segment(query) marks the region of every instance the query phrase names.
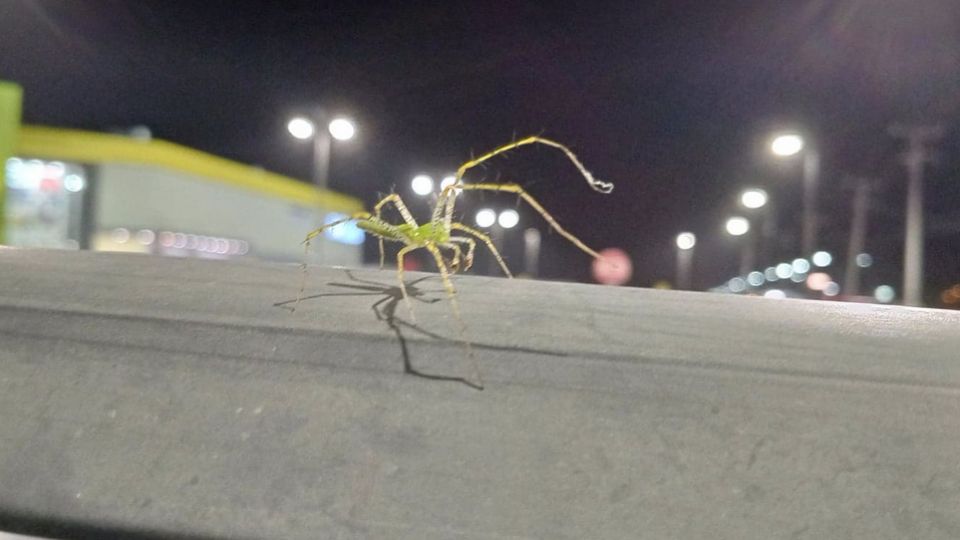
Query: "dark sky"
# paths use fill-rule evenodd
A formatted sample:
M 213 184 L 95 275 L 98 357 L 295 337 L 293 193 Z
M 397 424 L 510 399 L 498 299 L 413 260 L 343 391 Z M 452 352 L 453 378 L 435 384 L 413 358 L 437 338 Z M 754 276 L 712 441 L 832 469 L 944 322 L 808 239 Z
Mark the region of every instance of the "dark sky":
M 422 216 L 427 206 L 409 194 L 408 179 L 421 170 L 441 175 L 470 156 L 522 135 L 540 133 L 573 146 L 591 171 L 617 184 L 610 197 L 590 191 L 562 156 L 548 149 L 517 151 L 474 177 L 520 182 L 592 247 L 623 246 L 636 264 L 635 286 L 674 277 L 674 234 L 685 229 L 698 233 L 695 285 L 708 288 L 736 274 L 737 247 L 721 233 L 723 220 L 734 211 L 737 192 L 748 184 L 766 187 L 778 207 L 782 238 L 779 259 L 798 257 L 799 168 L 772 161 L 764 152 L 765 136 L 773 129 L 795 126 L 807 131 L 822 153 L 822 248 L 843 254 L 849 222 L 849 192 L 843 188 L 849 175 L 874 177 L 877 191 L 867 244 L 879 263 L 864 280 L 868 287 L 887 280 L 899 288 L 903 217 L 904 173 L 896 158 L 900 144 L 885 131 L 895 121 L 937 121 L 949 130 L 939 147 L 941 160 L 928 171 L 928 297 L 960 277 L 960 192 L 957 123 L 960 118 L 960 4 L 954 0 L 701 1 L 413 3 L 94 0 L 86 1 L 4 0 L 0 5 L 0 77 L 25 86 L 25 122 L 101 130 L 144 123 L 159 137 L 301 178 L 309 178 L 309 152 L 284 132 L 288 115 L 318 104 L 353 116 L 360 122 L 361 139 L 334 150 L 333 187 L 372 202 L 382 192 L 399 191 Z M 554 234 L 545 240 L 543 271 L 548 276 L 588 280 L 588 260 Z M 481 202 L 512 206 L 514 199 L 488 196 Z M 544 225 L 530 212 L 523 212 L 524 225 Z M 508 244 L 510 259 L 519 266 L 519 253 Z M 479 205 L 476 195 L 462 207 L 471 211 Z

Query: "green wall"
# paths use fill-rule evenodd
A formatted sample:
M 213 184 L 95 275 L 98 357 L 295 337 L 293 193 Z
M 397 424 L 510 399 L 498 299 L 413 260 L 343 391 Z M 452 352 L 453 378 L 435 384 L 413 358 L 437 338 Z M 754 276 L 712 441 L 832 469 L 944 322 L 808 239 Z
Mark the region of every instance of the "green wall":
M 10 82 L 0 81 L 0 244 L 5 241 L 6 222 L 5 211 L 5 197 L 6 187 L 5 178 L 6 162 L 13 154 L 16 145 L 20 127 L 21 118 L 22 90 L 20 86 Z

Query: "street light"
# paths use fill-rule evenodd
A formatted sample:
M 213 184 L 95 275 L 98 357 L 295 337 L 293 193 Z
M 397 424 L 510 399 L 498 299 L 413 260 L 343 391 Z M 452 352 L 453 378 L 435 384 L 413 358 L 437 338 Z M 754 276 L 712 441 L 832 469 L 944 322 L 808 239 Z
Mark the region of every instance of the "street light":
M 288 122 L 287 128 L 291 135 L 300 140 L 306 140 L 312 138 L 315 132 L 315 126 L 313 122 L 308 119 L 301 117 L 295 117 Z
M 819 153 L 814 149 L 809 147 L 803 137 L 797 133 L 782 133 L 774 137 L 770 144 L 770 149 L 773 154 L 779 157 L 790 157 L 803 152 L 802 170 L 803 174 L 803 216 L 801 242 L 801 252 L 805 254 L 812 253 L 816 248 L 817 238 L 818 220 L 816 207 L 817 191 L 819 179 L 820 161 Z
M 498 217 L 497 221 L 499 225 L 505 229 L 509 229 L 515 227 L 519 222 L 519 215 L 517 211 L 512 209 L 508 209 L 501 212 Z
M 329 123 L 328 130 L 333 138 L 340 141 L 346 141 L 351 139 L 355 136 L 356 128 L 353 122 L 348 119 L 340 117 L 341 118 L 336 118 Z
M 745 275 L 753 267 L 755 256 L 753 243 L 750 238 L 745 238 L 741 240 L 741 251 L 740 274 Z M 732 236 L 737 237 L 741 237 L 747 234 L 750 230 L 750 223 L 746 218 L 739 216 L 735 216 L 728 219 L 725 224 L 726 232 Z
M 696 237 L 694 233 L 690 232 L 682 232 L 677 235 L 675 243 L 677 247 L 677 276 L 676 281 L 678 289 L 689 289 L 691 282 L 691 271 L 693 252 L 696 242 Z
M 777 156 L 786 157 L 794 155 L 803 150 L 804 144 L 804 139 L 799 134 L 793 133 L 786 133 L 775 136 L 772 140 L 770 146 L 771 151 Z
M 411 188 L 414 192 L 416 194 L 420 196 L 427 196 L 433 192 L 434 180 L 428 175 L 424 174 L 420 174 L 413 177 L 411 181 Z
M 320 189 L 326 189 L 328 185 L 329 168 L 332 140 L 345 141 L 352 139 L 356 133 L 356 125 L 349 119 L 342 117 L 336 117 L 326 124 L 327 129 L 318 129 L 316 121 L 303 116 L 291 118 L 286 127 L 292 136 L 300 140 L 313 140 L 313 181 Z M 325 121 L 326 116 L 321 109 L 315 113 L 315 117 Z
M 756 188 L 752 188 L 745 190 L 741 193 L 740 200 L 741 204 L 746 208 L 751 209 L 758 209 L 763 207 L 767 204 L 768 200 L 767 192 L 762 189 Z
M 480 209 L 476 214 L 475 221 L 477 225 L 483 228 L 491 227 L 497 221 L 497 215 L 495 211 L 489 208 Z
M 750 229 L 750 223 L 745 217 L 735 216 L 727 219 L 725 226 L 727 233 L 733 236 L 741 236 L 746 234 Z

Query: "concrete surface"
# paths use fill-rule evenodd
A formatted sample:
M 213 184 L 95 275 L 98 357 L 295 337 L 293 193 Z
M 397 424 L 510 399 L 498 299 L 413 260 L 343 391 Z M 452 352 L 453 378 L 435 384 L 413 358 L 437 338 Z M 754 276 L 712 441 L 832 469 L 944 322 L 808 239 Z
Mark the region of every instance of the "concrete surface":
M 946 311 L 727 296 L 472 277 L 455 280 L 476 359 L 487 383 L 482 392 L 457 379 L 470 374 L 470 364 L 437 277 L 411 273 L 418 325 L 410 323 L 392 271 L 313 269 L 306 299 L 295 314 L 286 309 L 300 284 L 296 266 L 166 259 L 148 256 L 0 249 L 0 530 L 60 537 L 95 537 L 111 529 L 133 537 L 457 539 L 635 539 L 959 538 L 960 521 L 960 314 Z

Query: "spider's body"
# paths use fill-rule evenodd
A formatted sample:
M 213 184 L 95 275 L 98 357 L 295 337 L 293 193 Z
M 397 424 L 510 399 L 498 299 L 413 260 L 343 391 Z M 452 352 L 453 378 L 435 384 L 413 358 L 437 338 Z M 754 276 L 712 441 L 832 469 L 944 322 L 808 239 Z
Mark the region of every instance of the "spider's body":
M 305 248 L 309 249 L 310 241 L 327 229 L 352 220 L 357 227 L 379 238 L 380 263 L 382 269 L 384 261 L 384 240 L 405 244 L 397 253 L 397 270 L 400 289 L 413 321 L 414 315 L 403 278 L 403 259 L 406 254 L 417 249 L 426 249 L 435 260 L 455 316 L 460 323 L 462 336 L 466 333 L 450 275 L 462 269 L 470 269 L 478 239 L 489 248 L 507 277 L 513 277 L 490 238 L 480 231 L 453 220 L 454 206 L 457 194 L 463 191 L 480 190 L 515 193 L 532 207 L 560 234 L 588 254 L 596 258 L 601 256 L 563 228 L 541 205 L 518 184 L 476 183 L 472 184 L 462 183 L 465 172 L 491 158 L 520 146 L 537 143 L 560 149 L 571 160 L 594 190 L 607 193 L 613 190 L 613 184 L 596 179 L 566 146 L 537 136 L 532 136 L 503 146 L 463 164 L 458 170 L 455 182 L 444 188 L 438 197 L 430 222 L 418 224 L 399 196 L 394 193 L 381 199 L 374 207 L 374 213 L 360 212 L 348 218 L 324 225 L 310 232 L 304 240 Z M 382 219 L 382 208 L 392 203 L 403 219 L 403 223 L 393 224 Z M 303 264 L 303 283 L 297 298 L 298 304 L 306 285 L 307 267 Z M 474 372 L 478 387 L 483 388 L 479 371 L 474 363 Z M 472 358 L 469 341 L 464 337 L 464 341 Z M 450 253 L 449 262 L 444 256 L 445 251 Z M 461 246 L 466 246 L 465 254 Z

